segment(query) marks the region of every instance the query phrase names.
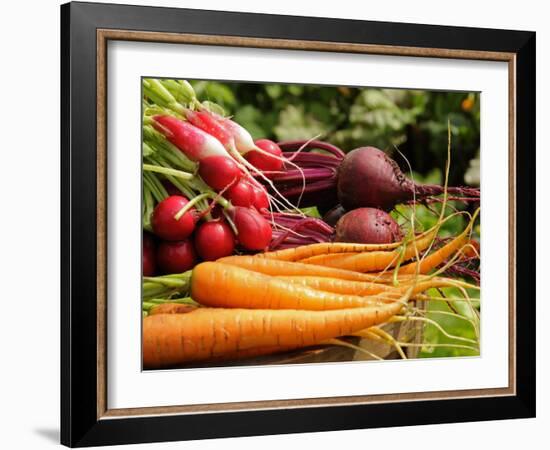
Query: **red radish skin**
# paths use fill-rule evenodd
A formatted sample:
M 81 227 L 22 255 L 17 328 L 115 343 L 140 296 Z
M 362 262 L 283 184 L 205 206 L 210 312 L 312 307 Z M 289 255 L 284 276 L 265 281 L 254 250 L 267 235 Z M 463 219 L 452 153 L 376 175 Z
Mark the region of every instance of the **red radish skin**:
M 265 250 L 269 245 L 272 238 L 272 229 L 268 221 L 258 213 L 254 208 L 235 207 L 229 212 L 238 232 L 237 239 L 239 244 L 244 248 L 248 250 Z
M 153 237 L 148 233 L 143 233 L 142 248 L 142 272 L 143 276 L 154 276 L 156 268 L 155 257 L 155 246 Z
M 171 116 L 155 116 L 153 119 L 153 124 L 156 129 L 165 135 L 168 140 L 177 147 L 192 161 L 199 162 L 209 156 L 229 156 L 223 145 L 214 137 L 197 127 L 188 122 L 180 120 Z
M 155 208 L 152 215 L 151 222 L 154 233 L 159 237 L 165 240 L 176 241 L 186 239 L 193 232 L 195 225 L 195 212 L 194 208 L 184 214 L 176 221 L 175 216 L 188 202 L 187 198 L 177 195 L 173 195 L 160 202 Z
M 235 247 L 235 236 L 229 225 L 224 221 L 218 220 L 202 223 L 197 229 L 194 238 L 195 247 L 198 254 L 204 261 L 214 261 L 220 258 L 233 254 Z
M 276 143 L 267 139 L 260 139 L 254 142 L 256 146 L 268 154 L 263 153 L 256 150 L 253 150 L 246 153 L 245 157 L 252 165 L 258 169 L 266 172 L 275 171 L 281 171 L 283 167 L 283 162 L 282 151 Z M 275 155 L 273 157 L 269 155 Z
M 386 244 L 395 242 L 402 239 L 402 233 L 400 228 L 396 221 L 386 212 L 375 208 L 358 208 L 343 215 L 338 221 L 335 228 L 336 232 L 335 241 L 342 242 L 369 244 Z
M 261 211 L 269 209 L 269 198 L 267 192 L 263 187 L 252 185 L 254 193 L 254 197 L 253 206 L 259 211 Z
M 191 240 L 187 239 L 186 240 L 170 242 L 166 241 L 162 242 L 158 247 L 156 255 L 159 268 L 162 272 L 167 274 L 184 272 L 191 269 L 197 262 L 197 256 Z
M 227 199 L 231 201 L 232 205 L 236 206 L 249 207 L 253 205 L 255 201 L 255 193 L 254 189 L 251 184 L 246 181 L 242 179 L 232 184 L 224 193 L 223 196 Z
M 224 189 L 229 185 L 242 176 L 240 169 L 232 158 L 226 155 L 227 156 L 210 156 L 200 160 L 198 173 L 205 183 L 215 190 L 220 190 Z
M 215 118 L 213 115 L 206 110 L 198 111 L 186 110 L 185 114 L 187 119 L 194 125 L 217 139 L 226 147 L 233 145 L 233 138 L 231 132 L 224 126 L 224 122 Z

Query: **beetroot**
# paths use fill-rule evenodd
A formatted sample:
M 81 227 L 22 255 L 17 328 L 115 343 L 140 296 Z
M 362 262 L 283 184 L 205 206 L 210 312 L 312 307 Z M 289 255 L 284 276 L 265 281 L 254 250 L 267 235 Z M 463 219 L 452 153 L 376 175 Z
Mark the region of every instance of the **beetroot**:
M 142 272 L 143 276 L 153 276 L 155 272 L 156 267 L 155 260 L 155 246 L 153 238 L 149 233 L 143 232 L 142 251 Z
M 418 199 L 444 194 L 444 187 L 437 185 L 424 185 L 415 183 L 404 175 L 395 161 L 388 156 L 382 151 L 374 147 L 362 147 L 352 151 L 346 155 L 339 168 L 337 185 L 338 197 L 342 205 L 348 210 L 360 207 L 374 207 L 389 211 L 397 204 L 413 200 L 414 196 Z M 479 196 L 479 191 L 474 189 L 449 187 L 448 192 L 453 193 Z
M 235 247 L 235 236 L 229 225 L 225 221 L 219 220 L 202 223 L 196 231 L 194 239 L 196 251 L 201 258 L 206 261 L 213 261 L 232 254 Z
M 329 225 L 331 226 L 335 226 L 338 221 L 346 212 L 346 210 L 340 205 L 336 205 L 335 207 L 331 209 L 323 216 L 323 220 Z
M 195 250 L 192 243 L 188 238 L 187 240 L 168 242 L 166 241 L 161 243 L 158 247 L 156 255 L 158 264 L 160 269 L 163 273 L 180 273 L 191 269 L 197 263 L 197 258 Z
M 386 212 L 375 208 L 358 208 L 343 215 L 338 221 L 336 225 L 336 234 L 335 241 L 340 242 L 360 243 L 369 244 L 386 244 L 395 242 L 402 239 L 402 233 L 400 228 L 396 221 Z
M 370 207 L 391 210 L 396 204 L 410 202 L 414 200 L 438 201 L 435 197 L 444 193 L 444 187 L 437 185 L 424 185 L 415 183 L 403 174 L 396 162 L 379 149 L 372 147 L 362 147 L 345 154 L 333 145 L 318 141 L 292 141 L 278 144 L 284 151 L 283 156 L 299 166 L 302 170 L 286 164 L 283 172 L 272 177 L 275 185 L 281 194 L 294 201 L 301 200 L 300 206 L 317 205 L 322 210 L 327 210 L 339 203 L 347 210 L 362 207 Z M 448 187 L 449 199 L 465 201 L 479 202 L 480 189 L 463 187 Z M 325 153 L 304 151 L 320 149 Z
M 151 223 L 154 233 L 161 238 L 165 240 L 181 240 L 185 239 L 193 232 L 195 225 L 195 210 L 192 209 L 184 214 L 177 221 L 175 218 L 176 214 L 189 202 L 188 199 L 180 195 L 173 195 L 161 201 L 154 209 L 151 219 Z

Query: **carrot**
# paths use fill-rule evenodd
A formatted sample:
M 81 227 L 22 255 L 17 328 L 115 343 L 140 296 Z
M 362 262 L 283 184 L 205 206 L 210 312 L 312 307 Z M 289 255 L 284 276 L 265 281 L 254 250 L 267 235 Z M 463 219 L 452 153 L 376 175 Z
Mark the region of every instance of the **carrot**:
M 421 259 L 420 261 L 416 261 L 403 266 L 398 269 L 398 274 L 414 274 L 418 271 L 421 274 L 427 274 L 427 273 L 441 264 L 456 252 L 461 250 L 469 241 L 469 236 L 476 217 L 479 212 L 479 208 L 472 217 L 468 225 L 462 233 L 446 244 L 437 250 Z
M 389 244 L 369 244 L 343 243 L 335 242 L 333 243 L 320 243 L 307 245 L 271 252 L 261 253 L 254 256 L 258 258 L 263 258 L 276 259 L 282 261 L 297 261 L 315 256 L 336 253 L 363 252 L 370 251 L 391 250 L 400 246 L 401 242 Z
M 187 314 L 159 314 L 145 317 L 143 321 L 143 364 L 145 368 L 158 368 L 193 362 L 225 357 L 238 358 L 249 356 L 252 349 L 271 353 L 316 345 L 328 339 L 351 334 L 374 325 L 385 322 L 404 307 L 399 301 L 377 306 L 329 311 L 261 310 L 210 308 L 199 308 Z
M 356 295 L 348 295 L 316 290 L 309 287 L 290 282 L 283 279 L 266 275 L 230 265 L 213 262 L 204 262 L 194 268 L 191 280 L 191 298 L 203 305 L 212 307 L 233 308 L 324 310 L 350 308 L 381 304 L 383 300 L 375 297 L 370 298 Z
M 256 256 L 244 256 L 232 256 L 219 259 L 218 262 L 239 267 L 268 275 L 283 276 L 311 276 L 335 278 L 354 281 L 360 281 L 375 282 L 381 278 L 375 274 L 366 274 L 345 270 L 328 267 L 314 265 L 267 258 L 259 258 Z
M 302 263 L 319 265 L 360 272 L 372 272 L 387 269 L 395 266 L 401 260 L 408 260 L 414 257 L 417 253 L 422 251 L 429 247 L 434 237 L 434 233 L 429 233 L 420 238 L 417 238 L 401 250 L 364 252 L 353 255 L 342 255 L 338 256 L 332 255 L 319 255 L 302 260 Z
M 326 255 L 338 253 L 359 253 L 379 251 L 389 251 L 394 250 L 403 245 L 405 242 L 398 242 L 387 244 L 369 244 L 333 242 L 329 243 L 320 243 L 307 245 L 271 252 L 261 253 L 254 256 L 257 258 L 262 258 L 275 259 L 283 261 L 301 261 L 305 259 L 321 255 Z M 437 226 L 432 228 L 415 237 L 416 240 L 427 238 L 429 242 L 433 239 L 438 230 Z
M 179 303 L 163 303 L 153 307 L 149 311 L 149 315 L 162 314 L 179 314 L 191 312 L 198 307 L 192 305 Z
M 391 295 L 397 292 L 401 295 L 409 287 L 411 282 L 417 283 L 416 284 L 411 295 L 415 295 L 431 288 L 455 286 L 456 281 L 438 277 L 430 278 L 418 278 L 418 280 L 409 280 L 405 282 L 398 288 L 386 284 L 367 282 L 360 282 L 337 279 L 307 276 L 303 277 L 282 276 L 277 278 L 317 290 L 349 295 L 370 296 L 383 293 Z M 378 298 L 388 298 L 383 295 Z
M 313 289 L 343 294 L 347 294 L 363 296 L 378 294 L 382 292 L 390 291 L 395 288 L 381 283 L 354 281 L 332 278 L 313 276 L 279 276 L 279 278 L 292 283 L 308 287 Z

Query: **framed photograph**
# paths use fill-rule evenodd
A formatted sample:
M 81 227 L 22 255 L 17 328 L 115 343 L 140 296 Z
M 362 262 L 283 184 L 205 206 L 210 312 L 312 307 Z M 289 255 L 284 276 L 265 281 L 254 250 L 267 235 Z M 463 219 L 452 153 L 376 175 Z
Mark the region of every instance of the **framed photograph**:
M 535 417 L 535 219 L 535 32 L 86 3 L 71 3 L 61 6 L 62 221 L 61 442 L 71 447 Z

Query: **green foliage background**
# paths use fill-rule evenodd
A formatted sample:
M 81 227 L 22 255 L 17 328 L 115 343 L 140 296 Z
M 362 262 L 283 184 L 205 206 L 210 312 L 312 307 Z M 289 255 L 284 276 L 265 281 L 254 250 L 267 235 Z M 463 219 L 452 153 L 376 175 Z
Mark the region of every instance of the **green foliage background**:
M 218 103 L 256 138 L 268 138 L 276 141 L 298 139 L 309 139 L 320 134 L 320 139 L 327 140 L 347 151 L 361 146 L 372 145 L 393 154 L 398 149 L 408 160 L 415 172 L 426 175 L 436 168 L 441 170 L 445 167 L 447 146 L 447 122 L 451 122 L 452 144 L 452 164 L 449 182 L 454 185 L 470 184 L 476 185 L 479 181 L 476 159 L 479 149 L 479 94 L 475 93 L 396 89 L 360 88 L 341 86 L 325 86 L 286 84 L 238 83 L 210 81 L 191 81 L 199 99 Z M 465 177 L 473 159 L 473 175 Z M 394 157 L 405 169 L 406 163 L 402 157 Z
M 375 146 L 392 155 L 405 172 L 413 176 L 416 181 L 442 184 L 447 155 L 448 137 L 448 123 L 450 122 L 452 154 L 449 185 L 479 185 L 480 101 L 478 93 L 348 87 L 344 86 L 316 86 L 284 84 L 238 83 L 190 80 L 200 101 L 209 100 L 223 107 L 225 114 L 230 115 L 256 138 L 268 138 L 276 141 L 318 138 L 331 142 L 346 151 L 363 146 Z M 471 339 L 476 338 L 471 322 L 437 312 L 453 312 L 445 302 L 429 302 L 427 317 L 441 325 L 447 333 Z M 436 326 L 428 324 L 425 328 L 424 341 L 419 357 L 473 356 L 475 352 L 461 348 L 438 347 L 434 344 L 458 343 L 446 337 Z M 437 214 L 420 205 L 416 212 L 419 229 L 427 229 L 437 222 Z M 440 236 L 444 237 L 458 234 L 467 224 L 463 216 L 457 216 L 443 225 Z M 480 304 L 476 300 L 472 305 L 465 302 L 452 303 L 455 310 L 468 319 L 472 319 Z M 399 206 L 391 213 L 404 226 L 410 212 L 408 207 Z M 453 289 L 444 289 L 446 295 L 459 296 Z M 469 292 L 474 298 L 479 296 L 478 292 Z M 475 231 L 479 238 L 479 226 Z

